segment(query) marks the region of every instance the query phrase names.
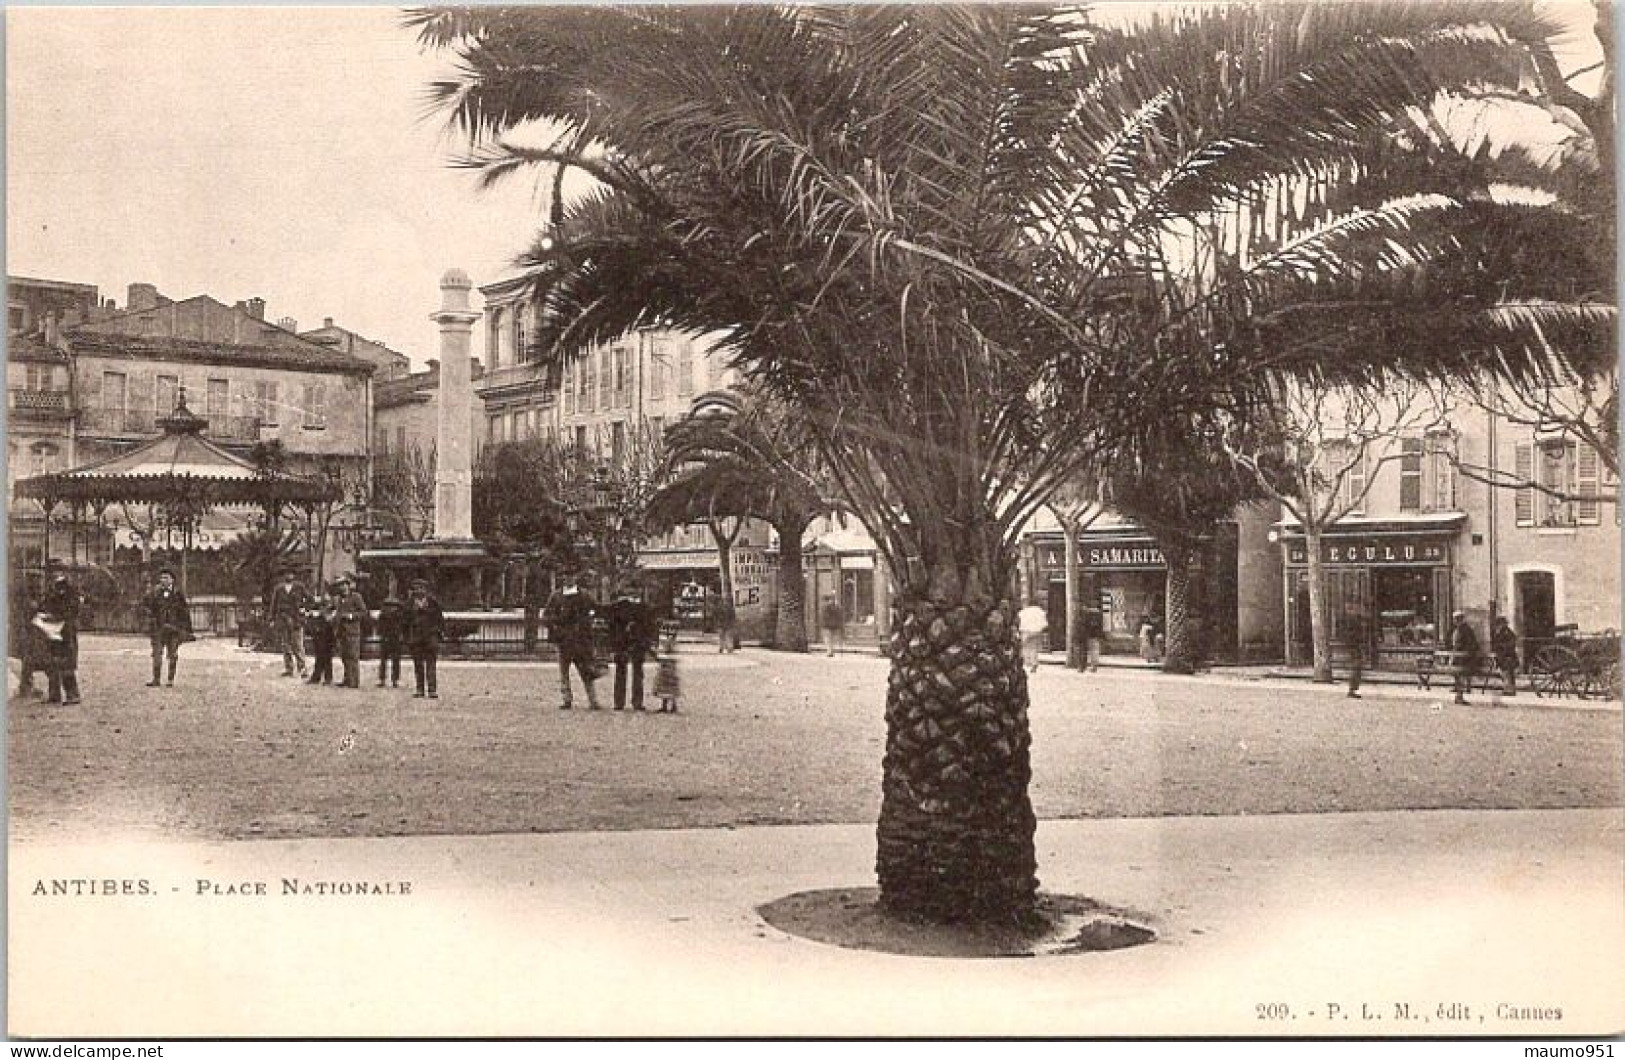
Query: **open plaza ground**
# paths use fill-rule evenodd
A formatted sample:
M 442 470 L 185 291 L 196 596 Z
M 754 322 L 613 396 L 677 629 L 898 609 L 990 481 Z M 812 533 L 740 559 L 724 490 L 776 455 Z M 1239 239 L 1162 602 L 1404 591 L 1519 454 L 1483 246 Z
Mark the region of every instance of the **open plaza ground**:
M 414 700 L 406 690 L 314 688 L 278 677 L 280 661 L 210 641 L 188 648 L 176 688 L 146 689 L 144 642 L 87 636 L 82 650 L 86 703 L 72 708 L 13 702 L 10 718 L 10 946 L 13 1034 L 114 1036 L 1041 1035 L 1539 1036 L 1616 1033 L 1624 1026 L 1621 715 L 1617 704 L 1521 700 L 1460 706 L 1415 688 L 1371 687 L 1361 701 L 1303 682 L 1111 670 L 1079 675 L 1048 665 L 1031 679 L 1039 875 L 1046 892 L 1087 896 L 1155 929 L 1151 946 L 1028 961 L 913 958 L 826 945 L 777 930 L 758 910 L 791 894 L 872 885 L 887 663 L 876 656 L 786 656 L 753 649 L 723 657 L 684 645 L 684 709 L 676 716 L 557 709 L 556 671 L 540 665 L 446 664 L 440 701 Z
M 755 649 L 725 656 L 683 645 L 683 710 L 676 716 L 610 711 L 610 681 L 599 681 L 603 711 L 587 711 L 578 685 L 575 711 L 559 711 L 556 668 L 547 664 L 445 663 L 439 700 L 413 699 L 409 687 L 379 689 L 371 662 L 357 691 L 281 679 L 280 658 L 209 641 L 186 649 L 175 688 L 147 688 L 147 645 L 137 638 L 87 637 L 81 655 L 85 703 L 70 708 L 25 701 L 12 709 L 9 762 L 12 833 L 19 837 L 132 832 L 218 838 L 275 838 L 475 834 L 873 822 L 878 816 L 887 662 L 871 655 L 788 655 Z M 1338 686 L 1120 670 L 1081 674 L 1046 665 L 1031 679 L 1032 797 L 1038 818 L 1200 816 L 1418 809 L 1543 809 L 1621 806 L 1621 716 L 1617 705 L 1479 696 L 1467 707 L 1452 704 L 1448 693 L 1372 685 L 1355 701 Z

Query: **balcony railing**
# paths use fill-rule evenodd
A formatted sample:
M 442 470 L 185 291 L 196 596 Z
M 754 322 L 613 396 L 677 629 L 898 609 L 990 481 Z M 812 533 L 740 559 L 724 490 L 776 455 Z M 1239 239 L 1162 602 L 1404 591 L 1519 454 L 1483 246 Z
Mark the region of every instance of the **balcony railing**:
M 80 408 L 80 429 L 85 433 L 116 437 L 138 437 L 156 435 L 162 430 L 158 422 L 161 417 L 149 409 L 122 409 L 91 405 Z M 208 424 L 203 434 L 217 440 L 254 442 L 259 440 L 260 419 L 256 416 L 217 416 L 205 416 Z
M 65 390 L 43 390 L 23 388 L 9 388 L 9 409 L 15 416 L 47 418 L 64 417 L 70 413 L 69 393 Z

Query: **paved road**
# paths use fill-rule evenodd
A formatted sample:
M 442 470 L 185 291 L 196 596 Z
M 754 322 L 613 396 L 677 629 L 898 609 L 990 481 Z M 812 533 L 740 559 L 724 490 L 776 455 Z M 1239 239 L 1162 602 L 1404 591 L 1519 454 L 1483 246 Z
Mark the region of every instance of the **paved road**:
M 787 656 L 761 651 L 685 655 L 685 710 L 677 717 L 557 710 L 554 671 L 538 665 L 446 665 L 440 701 L 413 700 L 405 690 L 340 691 L 280 679 L 278 661 L 213 643 L 189 648 L 175 689 L 146 689 L 146 648 L 140 640 L 87 637 L 82 672 L 88 700 L 76 709 L 16 704 L 10 718 L 10 806 L 14 832 L 23 838 L 134 831 L 204 838 L 472 834 L 873 821 L 878 811 L 886 662 L 874 657 Z M 1357 702 L 1332 689 L 1290 683 L 1178 678 L 1124 671 L 1084 675 L 1046 667 L 1032 679 L 1033 801 L 1040 818 L 1213 815 L 1433 808 L 1547 808 L 1619 806 L 1623 798 L 1620 712 L 1564 709 L 1524 699 L 1515 706 L 1453 706 L 1445 699 L 1373 688 Z

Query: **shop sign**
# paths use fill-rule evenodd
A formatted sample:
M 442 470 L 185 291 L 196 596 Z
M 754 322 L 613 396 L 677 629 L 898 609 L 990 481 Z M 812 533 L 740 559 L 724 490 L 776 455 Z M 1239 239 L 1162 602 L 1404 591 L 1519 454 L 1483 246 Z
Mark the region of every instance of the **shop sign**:
M 1437 565 L 1449 562 L 1448 546 L 1444 541 L 1421 538 L 1353 538 L 1340 536 L 1336 538 L 1321 540 L 1322 559 L 1326 564 L 1357 565 L 1417 564 Z M 1287 544 L 1287 563 L 1292 564 L 1307 564 L 1307 546 L 1302 540 Z
M 1158 545 L 1148 542 L 1124 542 L 1105 544 L 1088 544 L 1081 551 L 1081 558 L 1084 566 L 1095 569 L 1161 569 L 1166 567 L 1165 559 Z

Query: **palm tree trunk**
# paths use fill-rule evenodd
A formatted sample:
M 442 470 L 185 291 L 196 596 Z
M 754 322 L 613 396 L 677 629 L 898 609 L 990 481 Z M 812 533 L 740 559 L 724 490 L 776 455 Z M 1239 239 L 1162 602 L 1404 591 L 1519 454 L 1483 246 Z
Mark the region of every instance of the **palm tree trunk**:
M 1325 575 L 1321 554 L 1321 529 L 1306 523 L 1304 528 L 1307 565 L 1307 575 L 1311 628 L 1313 668 L 1313 681 L 1330 684 L 1333 680 L 1329 634 L 1325 601 Z
M 1191 628 L 1192 608 L 1195 587 L 1192 575 L 1196 550 L 1180 546 L 1170 547 L 1164 543 L 1162 547 L 1167 567 L 1166 585 L 1167 597 L 1165 653 L 1163 668 L 1165 672 L 1187 674 L 1195 671 L 1195 639 Z
M 1026 673 L 1021 662 L 1015 617 L 1019 604 L 1007 594 L 989 607 L 962 600 L 929 600 L 905 589 L 895 603 L 887 710 L 887 745 L 883 763 L 883 798 L 878 828 L 877 872 L 883 906 L 894 914 L 937 922 L 1022 923 L 1032 915 L 1036 894 L 1035 819 L 1027 792 L 1031 774 Z
M 809 647 L 806 625 L 801 540 L 811 520 L 797 517 L 783 519 L 775 524 L 780 544 L 779 552 L 777 625 L 774 646 L 776 650 L 792 652 L 807 652 Z

